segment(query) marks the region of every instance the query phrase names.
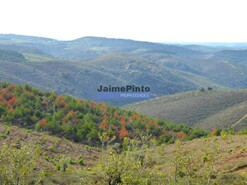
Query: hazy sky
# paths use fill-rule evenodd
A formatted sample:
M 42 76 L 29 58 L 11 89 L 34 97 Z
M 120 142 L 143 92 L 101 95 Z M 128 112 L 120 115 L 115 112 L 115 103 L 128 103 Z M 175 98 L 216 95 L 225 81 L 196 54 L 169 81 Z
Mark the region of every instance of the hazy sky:
M 148 41 L 161 42 L 243 42 L 247 42 L 247 0 L 0 0 L 0 33 L 8 33 L 41 36 L 65 40 L 73 39 L 85 36 L 101 36 L 115 38 L 123 38 Z

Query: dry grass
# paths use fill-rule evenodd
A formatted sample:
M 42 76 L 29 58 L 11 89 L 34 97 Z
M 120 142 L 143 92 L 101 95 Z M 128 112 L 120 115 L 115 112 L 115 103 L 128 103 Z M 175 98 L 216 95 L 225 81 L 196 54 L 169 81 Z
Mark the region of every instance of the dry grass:
M 71 170 L 80 169 L 84 169 L 96 165 L 98 161 L 100 154 L 100 150 L 97 148 L 73 142 L 66 139 L 48 135 L 43 133 L 41 133 L 34 131 L 30 132 L 30 130 L 18 128 L 19 127 L 12 126 L 10 129 L 10 134 L 5 138 L 0 138 L 0 145 L 4 142 L 21 140 L 27 143 L 31 141 L 35 144 L 40 143 L 41 145 L 41 150 L 40 157 L 38 163 L 38 168 L 47 171 L 56 171 L 56 166 L 61 158 L 70 158 L 76 163 L 68 165 Z M 0 133 L 6 133 L 7 127 L 0 123 Z M 83 165 L 79 164 L 79 159 L 81 156 L 84 161 Z
M 241 90 L 239 91 L 207 91 L 203 93 L 199 91 L 192 91 L 184 93 L 167 96 L 136 103 L 125 107 L 127 109 L 134 110 L 143 114 L 165 119 L 171 121 L 178 123 L 184 123 L 188 125 L 194 126 L 209 130 L 216 127 L 219 128 L 233 128 L 237 130 L 241 129 L 246 128 L 246 119 L 241 119 L 247 112 L 247 90 Z
M 65 139 L 47 135 L 42 133 L 34 132 L 14 126 L 10 128 L 10 134 L 5 137 L 7 138 L 0 138 L 0 143 L 21 139 L 26 142 L 40 143 L 42 148 L 38 164 L 38 169 L 46 171 L 46 176 L 43 182 L 48 185 L 63 184 L 79 184 L 85 182 L 92 184 L 95 184 L 94 180 L 98 178 L 97 170 L 97 166 L 102 155 L 101 150 L 100 149 L 69 141 Z M 216 172 L 216 179 L 213 181 L 217 184 L 230 184 L 238 182 L 240 184 L 244 184 L 245 179 L 247 176 L 247 135 L 228 135 L 226 134 L 221 136 L 204 138 L 181 142 L 181 146 L 184 151 L 183 155 L 191 158 L 194 163 L 200 162 L 207 153 L 211 151 L 215 160 L 213 167 Z M 156 173 L 160 178 L 164 178 L 165 171 L 173 166 L 178 150 L 177 145 L 173 144 L 165 145 L 156 146 L 149 151 L 147 160 L 147 164 L 152 172 Z M 71 158 L 74 162 L 74 164 L 69 164 L 68 172 L 57 172 L 56 167 L 63 155 L 66 158 Z M 5 133 L 8 128 L 1 123 L 0 124 L 0 133 Z M 79 164 L 78 160 L 81 155 L 85 161 L 84 165 Z
M 212 150 L 214 152 L 215 162 L 214 168 L 217 172 L 217 174 L 236 173 L 243 175 L 247 175 L 247 135 L 227 135 L 225 136 L 211 137 L 207 138 L 197 139 L 190 141 L 185 141 L 181 143 L 182 146 L 195 161 L 198 160 L 200 161 L 205 154 Z M 158 163 L 159 168 L 163 170 L 168 166 L 171 165 L 171 162 L 176 154 L 177 150 L 175 143 L 170 145 L 160 146 L 161 153 L 162 157 Z M 157 154 L 158 150 L 155 150 L 153 155 Z

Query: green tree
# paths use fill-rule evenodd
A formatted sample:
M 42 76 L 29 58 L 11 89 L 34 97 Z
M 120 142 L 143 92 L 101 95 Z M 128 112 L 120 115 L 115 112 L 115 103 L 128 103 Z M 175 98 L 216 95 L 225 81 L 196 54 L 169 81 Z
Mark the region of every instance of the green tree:
M 5 112 L 5 108 L 4 107 L 0 105 L 0 116 L 4 114 Z

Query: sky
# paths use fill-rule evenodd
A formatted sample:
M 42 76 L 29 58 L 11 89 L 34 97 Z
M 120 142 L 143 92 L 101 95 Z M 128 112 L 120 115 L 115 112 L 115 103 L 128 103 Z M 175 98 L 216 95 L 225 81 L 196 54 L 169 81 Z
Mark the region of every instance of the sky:
M 86 36 L 96 36 L 114 38 L 120 38 L 156 42 L 247 42 L 247 26 L 246 22 L 247 14 L 246 8 L 247 0 L 0 0 L 0 33 L 7 33 L 47 37 L 62 40 L 70 40 Z

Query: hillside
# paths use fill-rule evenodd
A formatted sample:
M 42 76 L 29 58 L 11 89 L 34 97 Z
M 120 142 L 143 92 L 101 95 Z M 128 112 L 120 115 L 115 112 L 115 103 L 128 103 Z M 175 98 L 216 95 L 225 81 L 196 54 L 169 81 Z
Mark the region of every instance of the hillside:
M 104 103 L 100 104 L 87 100 L 74 98 L 67 95 L 63 96 L 52 92 L 38 90 L 28 85 L 23 86 L 0 82 L 0 160 L 4 162 L 0 164 L 0 178 L 16 180 L 10 175 L 4 175 L 16 173 L 25 180 L 27 177 L 28 184 L 33 184 L 36 180 L 40 180 L 40 184 L 62 185 L 71 184 L 115 184 L 119 181 L 123 184 L 140 184 L 171 185 L 175 182 L 182 184 L 189 182 L 193 184 L 202 184 L 206 183 L 220 185 L 244 185 L 246 180 L 247 166 L 246 159 L 247 155 L 246 142 L 246 135 L 232 135 L 232 132 L 214 130 L 209 134 L 201 130 L 159 119 L 144 116 L 135 112 L 125 111 L 116 107 L 112 107 Z M 246 95 L 245 91 L 235 92 L 224 92 L 231 103 L 226 102 L 228 107 L 244 100 Z M 170 96 L 170 100 L 166 99 L 166 103 L 186 98 L 192 98 L 193 91 L 188 93 Z M 218 92 L 204 92 L 204 96 L 208 96 L 207 101 Z M 28 167 L 29 163 L 24 161 L 29 161 L 33 166 Z M 27 175 L 23 175 L 24 172 L 31 172 Z M 203 95 L 197 92 L 198 97 Z M 32 152 L 37 151 L 34 156 Z M 215 99 L 220 99 L 220 95 Z
M 12 63 L 0 58 L 0 80 L 12 82 L 16 84 L 23 84 L 27 83 L 40 89 L 56 91 L 59 94 L 69 94 L 75 97 L 90 99 L 99 103 L 103 102 L 98 97 L 97 89 L 101 85 L 115 85 L 119 86 L 134 85 L 138 86 L 141 85 L 149 86 L 151 89 L 150 93 L 153 98 L 166 95 L 178 93 L 204 88 L 213 87 L 213 89 L 232 89 L 247 88 L 247 67 L 245 64 L 245 50 L 238 44 L 229 44 L 224 47 L 222 44 L 210 46 L 200 45 L 163 44 L 120 39 L 93 37 L 85 37 L 69 41 L 61 41 L 52 39 L 37 37 L 6 34 L 0 34 L 0 50 L 11 52 L 17 52 L 13 55 L 20 54 L 18 61 L 26 60 L 23 62 L 18 62 Z M 120 106 L 138 101 L 141 99 L 105 99 L 106 102 L 112 105 Z
M 66 158 L 68 157 L 77 162 L 71 165 L 72 169 L 84 168 L 92 166 L 96 164 L 99 156 L 100 156 L 101 152 L 98 148 L 94 148 L 94 147 L 73 142 L 68 140 L 64 138 L 61 138 L 43 133 L 15 126 L 7 126 L 0 121 L 0 144 L 3 144 L 9 137 L 9 142 L 14 141 L 22 141 L 26 143 L 41 143 L 42 147 L 41 157 L 39 163 L 39 169 L 50 171 L 54 173 L 56 165 L 62 157 Z M 80 156 L 84 159 L 84 164 L 82 165 L 79 164 L 79 160 Z M 6 136 L 5 134 L 8 130 L 8 134 Z
M 244 50 L 223 50 L 218 52 L 214 54 L 213 58 L 216 59 L 224 60 L 227 61 L 235 63 L 238 63 L 243 65 L 246 66 L 247 56 L 247 51 L 246 49 Z
M 20 53 L 10 50 L 1 50 L 0 48 L 0 59 L 1 61 L 14 62 L 25 62 L 26 60 L 24 56 Z
M 239 130 L 247 128 L 246 122 L 247 104 L 247 90 L 231 91 L 208 91 L 203 92 L 199 91 L 192 91 L 184 93 L 161 97 L 153 99 L 140 102 L 126 106 L 125 109 L 129 110 L 133 110 L 146 115 L 162 118 L 179 123 L 184 123 L 191 126 L 195 126 L 201 128 L 209 130 L 215 128 L 233 128 Z
M 131 84 L 138 86 L 145 85 L 151 88 L 151 94 L 153 97 L 196 89 L 198 89 L 203 86 L 210 86 L 216 88 L 224 88 L 224 86 L 209 80 L 208 79 L 197 74 L 189 73 L 184 70 L 177 70 L 158 62 L 153 62 L 141 56 L 122 54 L 112 54 L 80 62 L 63 61 L 54 59 L 51 59 L 50 62 L 41 61 L 20 63 L 17 65 L 0 60 L 0 64 L 4 67 L 0 69 L 0 79 L 16 83 L 28 83 L 33 86 L 46 90 L 51 89 L 59 94 L 69 94 L 78 97 L 89 99 L 100 102 L 97 90 L 100 85 L 125 86 Z M 115 105 L 123 105 L 138 100 L 110 99 L 105 102 Z M 27 54 L 23 54 L 28 60 Z
M 191 141 L 177 142 L 175 144 L 156 146 L 145 140 L 141 143 L 143 147 L 141 147 L 136 151 L 136 146 L 128 145 L 134 149 L 133 151 L 128 149 L 124 152 L 115 154 L 114 150 L 104 150 L 86 145 L 75 143 L 65 139 L 26 129 L 13 126 L 12 127 L 6 126 L 0 123 L 0 151 L 5 143 L 14 143 L 14 149 L 19 150 L 28 143 L 40 146 L 40 151 L 35 159 L 36 165 L 36 169 L 29 169 L 32 173 L 26 184 L 31 184 L 40 178 L 41 182 L 37 184 L 61 185 L 96 184 L 109 184 L 109 179 L 114 179 L 115 174 L 120 171 L 120 177 L 125 181 L 138 182 L 138 184 L 143 185 L 147 182 L 151 184 L 163 185 L 172 184 L 176 178 L 177 183 L 184 184 L 188 181 L 193 184 L 202 184 L 209 181 L 209 184 L 222 185 L 244 185 L 247 177 L 246 159 L 247 155 L 246 148 L 247 135 L 233 135 L 223 134 L 219 137 L 212 136 L 200 139 L 195 139 Z M 141 167 L 137 166 L 140 159 L 135 156 L 143 155 Z M 21 166 L 16 166 L 11 169 L 23 168 Z M 19 159 L 20 154 L 15 156 L 15 159 Z M 1 152 L 0 157 L 6 157 Z M 117 158 L 120 163 L 114 163 Z M 29 160 L 33 160 L 33 156 L 30 156 Z M 2 174 L 0 169 L 0 177 Z
M 142 134 L 151 134 L 153 138 L 160 143 L 166 142 L 167 143 L 173 142 L 176 138 L 180 137 L 179 133 L 183 133 L 185 139 L 191 139 L 205 135 L 207 133 L 198 129 L 193 129 L 187 126 L 177 124 L 159 119 L 155 119 L 132 112 L 122 110 L 116 107 L 111 107 L 104 103 L 99 104 L 87 100 L 77 99 L 67 95 L 61 96 L 53 92 L 43 92 L 28 85 L 22 86 L 17 86 L 3 82 L 0 85 L 0 114 L 1 121 L 7 124 L 43 131 L 78 142 L 94 145 L 98 145 L 100 143 L 99 134 L 106 132 L 112 137 L 116 137 L 115 142 L 122 142 L 124 137 L 134 138 Z

